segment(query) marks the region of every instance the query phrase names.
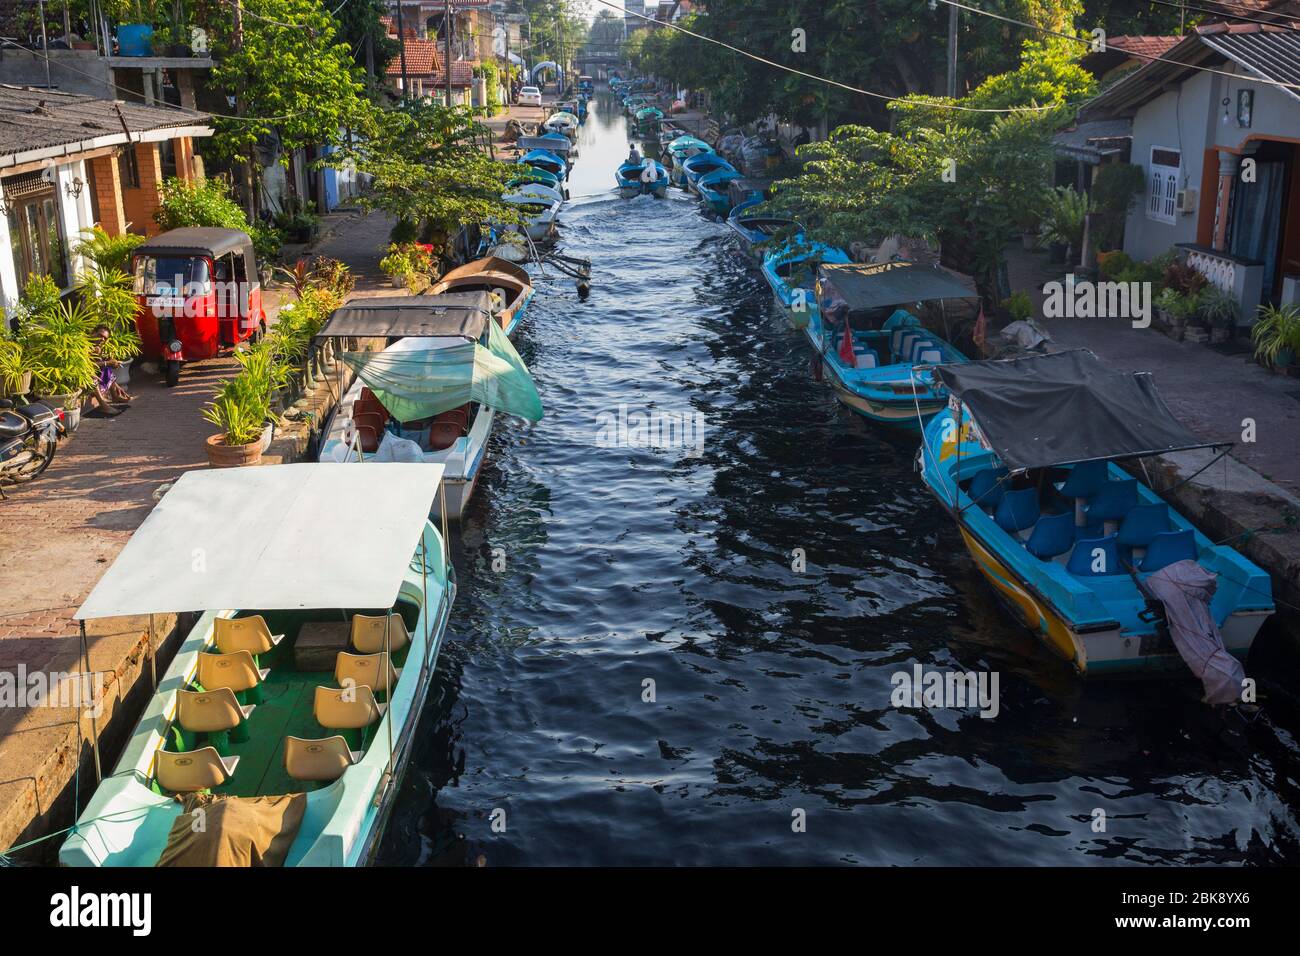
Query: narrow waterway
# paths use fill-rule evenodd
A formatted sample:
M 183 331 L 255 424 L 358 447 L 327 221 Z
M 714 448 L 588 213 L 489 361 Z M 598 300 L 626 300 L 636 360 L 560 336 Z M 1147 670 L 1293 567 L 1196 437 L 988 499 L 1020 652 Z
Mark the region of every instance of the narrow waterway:
M 1271 863 L 1300 861 L 1295 741 L 1286 729 L 1222 735 L 1188 682 L 1079 684 L 1004 615 L 911 468 L 916 438 L 890 437 L 853 418 L 810 375 L 808 348 L 777 312 L 761 276 L 738 257 L 724 229 L 676 189 L 668 200 L 618 200 L 610 187 L 628 143 L 626 121 L 606 95 L 582 131 L 570 202 L 561 213 L 560 251 L 593 260 L 592 296 L 579 302 L 571 280 L 544 281 L 517 339 L 547 408 L 537 425 L 507 421 L 492 439 L 489 463 L 452 552 L 461 588 L 415 749 L 380 856 L 389 864 L 910 864 Z M 915 665 L 999 673 L 999 713 L 891 707 L 891 675 Z M 705 426 L 701 449 L 610 447 L 601 426 L 623 406 L 631 412 L 688 412 Z

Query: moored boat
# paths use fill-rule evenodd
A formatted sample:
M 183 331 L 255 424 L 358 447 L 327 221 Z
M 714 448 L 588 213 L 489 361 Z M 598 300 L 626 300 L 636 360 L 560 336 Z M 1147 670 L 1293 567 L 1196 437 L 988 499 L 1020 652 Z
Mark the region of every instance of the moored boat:
M 566 111 L 561 111 L 551 115 L 541 126 L 549 132 L 561 133 L 572 140 L 576 137 L 578 128 L 580 124 L 579 118 L 573 113 Z
M 731 207 L 729 187 L 732 182 L 743 178 L 742 174 L 733 169 L 720 169 L 703 176 L 696 182 L 696 190 L 702 202 L 711 212 L 720 217 L 725 217 L 729 212 Z
M 495 314 L 487 291 L 356 299 L 335 310 L 320 331 L 319 338 L 372 338 L 397 339 L 381 352 L 344 353 L 343 360 L 357 375 L 324 426 L 320 455 L 321 462 L 372 463 L 392 460 L 442 464 L 446 518 L 459 520 L 475 489 L 497 411 L 537 420 L 543 411 L 530 375 Z
M 499 306 L 494 300 L 491 305 L 493 313 L 508 336 L 513 336 L 534 294 L 530 276 L 523 268 L 500 257 L 487 256 L 452 269 L 426 291 L 430 296 L 456 292 L 485 292 L 491 300 L 495 295 L 502 301 Z
M 1231 703 L 1242 695 L 1240 667 L 1230 658 L 1245 658 L 1262 623 L 1274 611 L 1269 575 L 1229 546 L 1217 544 L 1118 463 L 1184 449 L 1212 447 L 1173 419 L 1147 373 L 1123 373 L 1104 365 L 1090 351 L 1077 350 L 936 368 L 936 373 L 951 394 L 951 402 L 926 427 L 918 459 L 923 481 L 954 519 L 978 568 L 1008 606 L 1057 655 L 1086 677 L 1180 670 L 1180 646 L 1193 649 L 1186 662 L 1204 682 L 1210 703 Z M 1167 615 L 1163 597 L 1183 605 L 1180 614 Z
M 522 227 L 512 225 L 505 227 L 506 231 L 517 231 L 521 228 L 534 243 L 549 238 L 554 230 L 562 200 L 543 192 L 549 188 L 536 184 L 528 184 L 506 192 L 501 199 L 516 207 L 526 221 Z
M 698 191 L 698 182 L 705 176 L 722 171 L 736 172 L 733 165 L 715 153 L 703 153 L 684 159 L 681 165 L 686 187 L 692 191 Z
M 727 226 L 736 237 L 742 253 L 753 261 L 760 263 L 767 249 L 767 244 L 776 236 L 793 231 L 800 231 L 800 225 L 793 219 L 773 213 L 758 211 L 763 203 L 762 199 L 752 199 L 736 206 L 728 215 Z
M 636 164 L 625 162 L 617 168 L 615 176 L 620 196 L 624 198 L 632 198 L 646 193 L 662 199 L 666 196 L 669 182 L 667 172 L 664 166 L 655 160 L 644 160 Z M 656 171 L 653 179 L 643 178 L 650 167 Z
M 878 423 L 914 431 L 943 407 L 948 395 L 926 366 L 967 361 L 964 355 L 935 331 L 926 329 L 912 309 L 929 302 L 941 310 L 949 299 L 976 299 L 974 290 L 940 267 L 897 261 L 871 264 L 822 264 L 818 271 L 815 308 L 809 310 L 805 334 L 820 359 L 838 399 L 852 411 Z
M 559 180 L 565 180 L 568 175 L 568 163 L 557 154 L 547 149 L 532 149 L 517 159 L 517 164 L 538 168 L 553 175 Z
M 849 263 L 849 256 L 843 250 L 821 243 L 807 241 L 801 233 L 778 246 L 769 249 L 763 254 L 761 267 L 764 277 L 772 289 L 776 303 L 780 306 L 794 328 L 801 329 L 807 326 L 810 312 L 817 309 L 815 285 L 817 268 L 821 263 Z
M 190 471 L 180 477 L 143 522 L 76 614 L 82 620 L 183 611 L 202 612 L 161 677 L 112 774 L 102 778 L 58 855 L 66 866 L 242 865 L 351 866 L 370 863 L 393 804 L 434 672 L 456 586 L 443 537 L 427 517 L 439 490 L 440 465 L 379 465 L 364 471 L 317 464 L 287 464 L 271 467 Z

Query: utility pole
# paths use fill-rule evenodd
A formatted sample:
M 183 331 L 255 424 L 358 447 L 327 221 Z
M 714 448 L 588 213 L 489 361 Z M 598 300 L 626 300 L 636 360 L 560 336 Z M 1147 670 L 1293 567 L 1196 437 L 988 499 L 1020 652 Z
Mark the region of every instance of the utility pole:
M 958 8 L 949 3 L 948 61 L 947 84 L 947 97 L 954 100 L 957 95 L 957 48 Z
M 250 224 L 255 223 L 256 207 L 254 187 L 255 181 L 254 154 L 247 157 L 244 162 L 244 202 L 246 216 Z M 236 51 L 242 50 L 243 40 L 242 8 L 241 0 L 232 0 L 232 48 Z M 244 84 L 241 79 L 236 88 L 236 115 L 243 118 L 246 109 Z
M 403 15 L 402 11 L 403 7 L 401 0 L 398 1 L 397 8 L 397 27 L 399 35 L 399 50 L 403 100 L 410 98 L 405 45 L 405 35 Z
M 452 5 L 450 0 L 445 0 L 445 18 L 444 22 L 446 59 L 445 70 L 446 92 L 446 104 L 449 108 L 452 104 L 452 50 L 451 39 Z
M 42 49 L 46 81 L 46 88 L 52 90 L 50 55 L 46 26 L 44 0 L 39 0 L 38 7 L 38 11 L 41 27 L 41 31 Z

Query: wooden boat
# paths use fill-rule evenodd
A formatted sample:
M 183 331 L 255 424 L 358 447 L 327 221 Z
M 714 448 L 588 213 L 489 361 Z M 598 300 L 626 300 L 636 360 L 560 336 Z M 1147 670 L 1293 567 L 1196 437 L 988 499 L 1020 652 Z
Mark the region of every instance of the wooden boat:
M 112 774 L 102 778 L 58 855 L 65 866 L 155 866 L 164 855 L 173 866 L 236 862 L 278 840 L 284 866 L 356 866 L 371 861 L 393 804 L 433 676 L 456 587 L 443 536 L 427 518 L 439 488 L 440 465 L 379 465 L 363 470 L 319 464 L 287 464 L 271 467 L 190 471 L 181 476 L 152 511 L 77 612 L 81 623 L 102 617 L 202 611 L 158 683 Z
M 632 198 L 639 195 L 649 194 L 661 199 L 666 196 L 669 183 L 667 171 L 663 165 L 654 160 L 645 160 L 641 163 L 635 164 L 624 162 L 616 171 L 616 181 L 621 198 Z M 651 182 L 645 182 L 641 178 L 647 167 L 647 163 L 652 164 L 657 171 L 657 178 Z
M 809 310 L 805 334 L 819 358 L 838 399 L 855 413 L 881 424 L 914 431 L 943 407 L 948 397 L 924 366 L 964 362 L 965 356 L 936 332 L 926 329 L 911 309 L 922 303 L 933 303 L 940 309 L 947 300 L 976 298 L 976 292 L 944 269 L 900 261 L 872 264 L 822 264 L 818 270 L 815 309 Z
M 801 233 L 781 245 L 767 250 L 763 256 L 761 270 L 773 292 L 775 300 L 795 329 L 802 329 L 808 325 L 810 313 L 817 309 L 815 285 L 817 268 L 821 263 L 849 263 L 849 256 L 842 250 L 822 243 L 808 242 Z
M 493 302 L 493 312 L 508 336 L 513 336 L 534 294 L 530 275 L 519 266 L 499 257 L 489 256 L 468 263 L 451 270 L 426 291 L 430 296 L 456 292 L 482 292 L 500 297 L 503 304 L 499 307 Z
M 449 520 L 459 520 L 473 495 L 498 410 L 535 420 L 541 417 L 541 405 L 526 367 L 508 340 L 488 291 L 460 291 L 433 295 L 354 299 L 333 312 L 317 337 L 334 339 L 383 338 L 392 341 L 381 353 L 347 353 L 343 360 L 358 374 L 324 425 L 319 457 L 322 462 L 367 463 L 394 460 L 441 464 L 443 490 L 438 503 Z
M 1184 561 L 1174 573 L 1200 575 L 1202 569 L 1218 578 L 1202 608 L 1219 633 L 1218 666 L 1227 674 L 1235 667 L 1226 655 L 1244 659 L 1262 623 L 1274 611 L 1269 575 L 1230 547 L 1216 543 L 1117 463 L 1149 455 L 1209 446 L 1174 420 L 1146 373 L 1122 373 L 1103 365 L 1090 351 L 1074 350 L 1006 360 L 973 362 L 935 369 L 953 401 L 926 426 L 918 459 L 923 482 L 955 519 L 975 564 L 1006 604 L 1050 649 L 1083 676 L 1185 671 L 1161 602 L 1153 599 L 1153 577 Z

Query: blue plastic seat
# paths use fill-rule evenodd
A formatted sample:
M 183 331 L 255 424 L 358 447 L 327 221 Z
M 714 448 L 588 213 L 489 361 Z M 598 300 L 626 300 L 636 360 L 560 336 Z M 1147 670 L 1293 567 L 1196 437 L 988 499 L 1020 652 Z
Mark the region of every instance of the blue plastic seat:
M 907 361 L 912 351 L 913 344 L 917 341 L 925 339 L 925 334 L 924 330 L 916 329 L 909 329 L 902 334 L 900 341 L 900 346 L 895 351 L 895 361 L 900 362 Z
M 968 488 L 967 493 L 974 502 L 985 510 L 991 512 L 1000 504 L 1005 490 L 1003 480 L 1009 475 L 1007 468 L 985 468 L 975 473 Z
M 1157 535 L 1169 531 L 1170 524 L 1168 506 L 1162 503 L 1147 505 L 1139 505 L 1132 508 L 1125 516 L 1118 531 L 1118 544 L 1123 547 L 1146 548 Z
M 1158 533 L 1151 541 L 1139 568 L 1144 573 L 1157 571 L 1164 567 L 1182 560 L 1197 560 L 1198 552 L 1193 530 L 1186 530 Z
M 1025 545 L 1027 551 L 1040 559 L 1049 560 L 1070 550 L 1075 542 L 1073 516 L 1070 512 L 1042 517 L 1037 523 Z
M 1108 535 L 1101 538 L 1081 539 L 1074 546 L 1066 566 L 1067 571 L 1074 575 L 1082 577 L 1104 576 L 1127 573 L 1120 561 L 1115 535 Z M 1101 549 L 1102 569 L 1094 569 L 1094 563 L 1098 556 L 1094 552 Z
M 1038 521 L 1040 513 L 1037 488 L 1032 488 L 1006 491 L 998 505 L 995 514 L 995 520 L 1003 529 L 1013 533 L 1022 531 L 1031 527 Z
M 915 339 L 911 340 L 907 357 L 908 361 L 915 363 L 918 355 L 922 350 L 935 348 L 936 346 L 932 339 L 922 336 Z
M 1097 494 L 1107 479 L 1108 464 L 1105 460 L 1082 462 L 1073 466 L 1059 492 L 1064 496 L 1071 498 L 1090 498 Z
M 1104 482 L 1099 490 L 1087 507 L 1086 514 L 1089 523 L 1100 521 L 1120 521 L 1133 508 L 1137 505 L 1137 484 L 1136 479 Z
M 875 350 L 869 346 L 865 346 L 855 345 L 854 350 L 856 367 L 860 369 L 874 369 L 880 366 L 879 356 Z

